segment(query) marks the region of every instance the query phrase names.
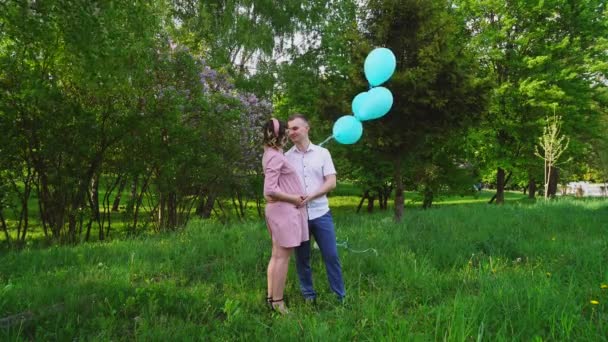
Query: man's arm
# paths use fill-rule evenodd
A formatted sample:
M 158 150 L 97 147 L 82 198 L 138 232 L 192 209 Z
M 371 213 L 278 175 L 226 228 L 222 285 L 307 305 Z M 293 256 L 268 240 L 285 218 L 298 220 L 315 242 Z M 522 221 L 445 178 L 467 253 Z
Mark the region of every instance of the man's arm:
M 324 149 L 322 150 L 323 158 L 323 162 L 322 171 L 324 175 L 324 181 L 322 185 L 307 198 L 307 201 L 313 200 L 313 199 L 324 196 L 336 187 L 336 172 L 331 155 L 328 150 Z
M 336 187 L 336 174 L 331 174 L 324 177 L 324 182 L 317 191 L 313 193 L 302 199 L 301 203 L 295 206 L 300 207 L 304 206 L 310 201 L 327 194 Z
M 327 194 L 328 193 L 336 187 L 336 174 L 332 174 L 324 176 L 324 182 L 314 193 L 310 194 L 306 200 L 307 202 Z

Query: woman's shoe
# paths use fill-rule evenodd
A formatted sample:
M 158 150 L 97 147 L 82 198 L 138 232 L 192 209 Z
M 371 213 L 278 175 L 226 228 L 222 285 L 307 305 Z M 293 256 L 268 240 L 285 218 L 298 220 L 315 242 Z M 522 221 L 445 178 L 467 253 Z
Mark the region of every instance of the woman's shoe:
M 266 306 L 269 308 L 267 309 L 273 310 L 272 302 L 272 298 L 271 296 L 267 296 L 266 299 Z
M 278 300 L 271 299 L 270 302 L 271 305 L 273 310 L 283 315 L 290 313 L 286 306 L 283 298 L 280 299 L 276 299 Z

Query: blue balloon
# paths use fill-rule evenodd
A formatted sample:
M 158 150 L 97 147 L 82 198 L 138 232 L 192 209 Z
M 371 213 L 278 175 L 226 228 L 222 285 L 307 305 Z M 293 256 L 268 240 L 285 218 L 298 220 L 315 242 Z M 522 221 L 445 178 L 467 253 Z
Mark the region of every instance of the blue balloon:
M 361 110 L 367 100 L 368 96 L 368 92 L 362 92 L 353 98 L 352 105 L 352 111 L 356 118 L 360 120 L 361 120 L 360 117 L 363 116 L 362 110 Z
M 368 54 L 364 63 L 364 71 L 367 79 L 371 86 L 377 86 L 387 81 L 394 73 L 396 66 L 396 58 L 392 51 L 386 48 L 376 48 Z
M 333 129 L 333 133 L 334 139 L 338 142 L 342 144 L 354 144 L 361 138 L 363 129 L 361 122 L 351 115 L 346 115 L 339 118 L 334 124 Z
M 361 115 L 358 119 L 362 121 L 370 120 L 379 118 L 385 115 L 391 108 L 393 104 L 393 98 L 392 94 L 390 90 L 384 87 L 376 87 L 368 91 L 365 100 L 360 109 Z

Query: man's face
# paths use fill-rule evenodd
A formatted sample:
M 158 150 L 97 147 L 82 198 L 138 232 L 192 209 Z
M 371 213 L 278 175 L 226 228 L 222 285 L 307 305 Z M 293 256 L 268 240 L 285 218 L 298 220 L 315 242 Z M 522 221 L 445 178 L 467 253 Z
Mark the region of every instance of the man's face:
M 308 138 L 309 126 L 305 121 L 300 118 L 296 118 L 293 120 L 288 122 L 288 135 L 293 143 L 298 143 Z

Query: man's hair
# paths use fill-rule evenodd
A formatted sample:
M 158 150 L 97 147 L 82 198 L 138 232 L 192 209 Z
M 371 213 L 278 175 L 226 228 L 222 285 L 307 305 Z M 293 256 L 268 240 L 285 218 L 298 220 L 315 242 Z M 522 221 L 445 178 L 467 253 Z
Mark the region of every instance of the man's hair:
M 308 126 L 309 124 L 309 122 L 307 118 L 302 114 L 298 113 L 294 113 L 289 117 L 287 121 L 292 121 L 298 118 L 303 120 Z

